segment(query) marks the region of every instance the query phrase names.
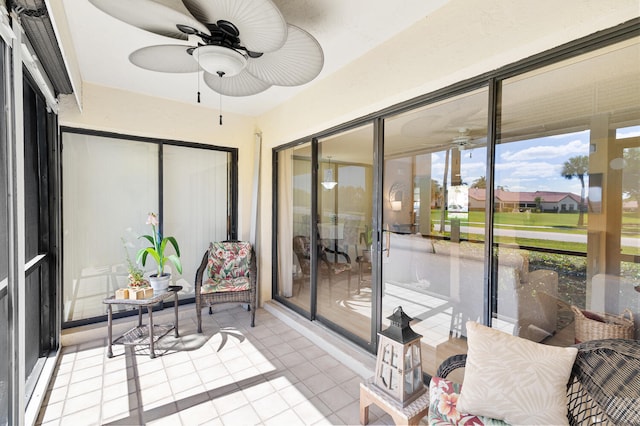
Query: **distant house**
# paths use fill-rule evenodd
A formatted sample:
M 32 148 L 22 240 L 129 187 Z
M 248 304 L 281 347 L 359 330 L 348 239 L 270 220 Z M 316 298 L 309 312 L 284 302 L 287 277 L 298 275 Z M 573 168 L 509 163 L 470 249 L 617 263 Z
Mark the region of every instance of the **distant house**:
M 626 212 L 637 212 L 638 210 L 638 201 L 634 200 L 629 200 L 631 201 L 623 201 L 623 211 Z
M 579 212 L 580 196 L 569 192 L 558 192 L 546 191 L 524 192 L 497 190 L 494 192 L 495 200 L 496 210 L 502 212 L 507 212 L 539 209 L 544 212 Z M 486 200 L 486 190 L 483 188 L 469 188 L 469 209 L 484 209 Z

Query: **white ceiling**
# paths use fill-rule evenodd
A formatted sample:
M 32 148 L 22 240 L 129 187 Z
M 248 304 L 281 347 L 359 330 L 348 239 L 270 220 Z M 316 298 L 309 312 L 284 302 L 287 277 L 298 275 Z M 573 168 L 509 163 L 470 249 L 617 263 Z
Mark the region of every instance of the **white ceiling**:
M 83 81 L 95 84 L 188 103 L 196 103 L 198 86 L 202 94 L 201 99 L 202 104 L 217 109 L 221 103 L 224 111 L 253 116 L 261 115 L 347 64 L 425 17 L 450 0 L 405 0 L 397 2 L 385 0 L 273 0 L 281 11 L 287 22 L 305 29 L 317 39 L 324 50 L 325 62 L 322 72 L 314 81 L 298 87 L 271 87 L 261 94 L 240 98 L 220 97 L 203 83 L 201 74 L 171 74 L 148 71 L 132 65 L 128 60 L 129 54 L 139 48 L 160 44 L 175 44 L 179 41 L 143 31 L 109 16 L 96 8 L 86 0 L 63 0 Z

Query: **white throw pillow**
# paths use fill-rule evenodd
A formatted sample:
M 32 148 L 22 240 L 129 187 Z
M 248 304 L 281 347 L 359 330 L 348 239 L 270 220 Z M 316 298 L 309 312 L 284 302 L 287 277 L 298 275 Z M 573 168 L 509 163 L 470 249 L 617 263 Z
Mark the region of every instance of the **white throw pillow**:
M 492 417 L 503 420 L 511 424 L 531 424 L 556 425 L 567 424 L 567 384 L 577 353 L 577 348 L 570 347 L 564 348 L 544 345 L 524 339 L 470 321 L 466 323 L 468 350 L 463 383 L 457 406 L 459 412 Z

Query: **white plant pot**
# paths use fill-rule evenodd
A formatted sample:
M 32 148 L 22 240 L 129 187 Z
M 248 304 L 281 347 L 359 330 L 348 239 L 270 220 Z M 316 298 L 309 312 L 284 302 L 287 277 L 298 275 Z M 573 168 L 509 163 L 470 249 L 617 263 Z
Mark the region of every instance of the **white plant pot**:
M 149 276 L 149 281 L 155 293 L 166 291 L 168 288 L 171 276 L 170 274 L 164 274 L 159 277 L 155 274 Z

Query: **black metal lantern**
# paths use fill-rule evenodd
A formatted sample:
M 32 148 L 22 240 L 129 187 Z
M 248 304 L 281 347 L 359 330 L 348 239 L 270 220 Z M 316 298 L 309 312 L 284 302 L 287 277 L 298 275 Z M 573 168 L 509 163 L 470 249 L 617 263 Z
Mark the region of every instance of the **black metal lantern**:
M 412 319 L 402 311 L 402 307 L 398 306 L 388 318 L 391 322 L 390 326 L 379 333 L 379 341 L 376 366 L 376 372 L 374 380 L 375 385 L 382 389 L 405 407 L 426 391 L 422 377 L 420 335 L 416 333 L 410 328 L 409 323 Z

